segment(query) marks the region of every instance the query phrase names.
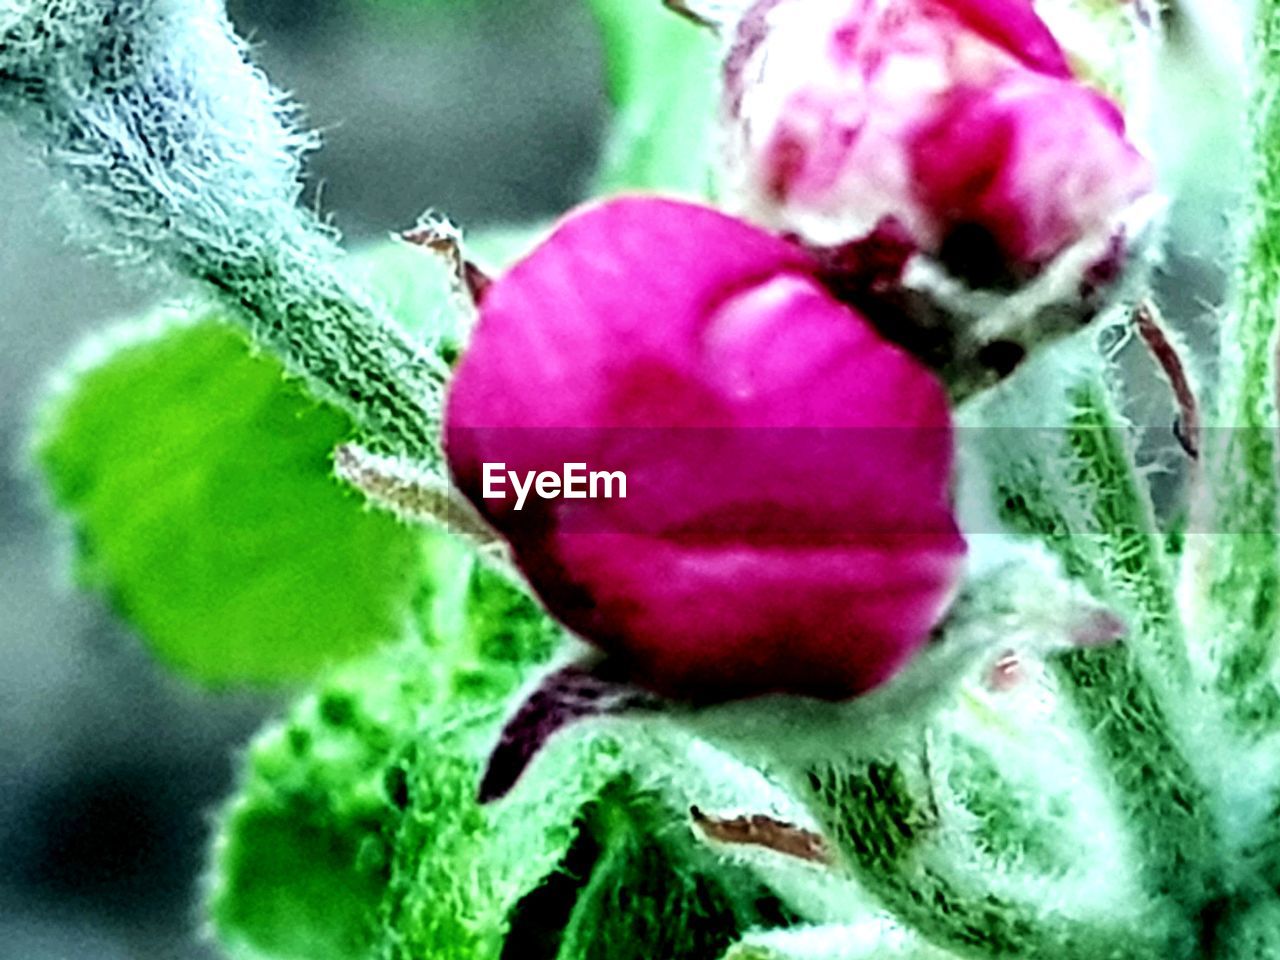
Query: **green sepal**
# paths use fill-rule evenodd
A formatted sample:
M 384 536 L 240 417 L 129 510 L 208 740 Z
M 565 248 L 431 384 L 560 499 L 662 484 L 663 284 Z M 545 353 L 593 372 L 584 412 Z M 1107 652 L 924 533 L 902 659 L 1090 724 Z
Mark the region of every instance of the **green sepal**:
M 379 960 L 405 960 L 429 955 L 434 960 L 585 960 L 662 956 L 714 960 L 748 926 L 787 922 L 788 913 L 748 868 L 718 859 L 692 834 L 684 788 L 706 777 L 637 724 L 578 728 L 554 738 L 508 798 L 483 807 L 474 800 L 481 767 L 476 747 L 490 746 L 497 730 L 487 716 L 461 720 L 454 719 L 416 743 L 409 754 L 409 808 L 395 841 L 392 879 L 383 911 L 384 935 Z
M 1134 855 L 1144 872 L 1148 890 L 1190 915 L 1217 895 L 1220 879 L 1220 839 L 1203 763 L 1195 764 L 1187 725 L 1178 722 L 1180 708 L 1194 702 L 1191 656 L 1182 624 L 1166 540 L 1157 525 L 1148 490 L 1135 465 L 1132 439 L 1112 397 L 1101 362 L 1066 344 L 1034 360 L 979 410 L 982 419 L 974 433 L 981 448 L 1000 520 L 1017 530 L 1040 538 L 1062 561 L 1065 569 L 1119 609 L 1131 627 L 1123 644 L 1100 649 L 1078 649 L 1053 659 L 1052 670 L 1085 729 L 1091 731 L 1095 755 L 1108 771 L 1109 786 L 1133 835 Z

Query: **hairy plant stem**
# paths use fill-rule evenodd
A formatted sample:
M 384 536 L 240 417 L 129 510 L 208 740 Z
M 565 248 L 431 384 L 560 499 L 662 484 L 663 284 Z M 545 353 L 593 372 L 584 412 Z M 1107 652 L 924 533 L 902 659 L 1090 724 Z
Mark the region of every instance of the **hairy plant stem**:
M 1276 529 L 1280 497 L 1277 492 L 1277 311 L 1280 307 L 1280 2 L 1259 0 L 1253 47 L 1253 89 L 1249 106 L 1250 172 L 1253 198 L 1246 223 L 1235 301 L 1221 328 L 1221 386 L 1215 426 L 1188 540 L 1187 609 L 1192 628 L 1213 654 L 1213 677 L 1223 712 L 1247 738 L 1280 730 L 1280 695 L 1275 682 L 1277 639 L 1280 634 L 1280 541 Z
M 300 157 L 313 141 L 295 130 L 291 109 L 247 60 L 218 0 L 68 0 L 59 4 L 12 2 L 0 9 L 0 110 L 14 117 L 26 135 L 40 145 L 50 166 L 71 186 L 88 216 L 79 224 L 87 242 L 126 264 L 167 268 L 210 285 L 238 309 L 233 313 L 257 344 L 276 355 L 321 398 L 344 408 L 378 445 L 402 451 L 429 465 L 440 465 L 439 408 L 447 369 L 430 345 L 416 344 L 397 328 L 384 310 L 337 269 L 342 254 L 331 231 L 296 204 L 301 190 Z
M 1141 854 L 1141 873 L 1150 895 L 1170 901 L 1186 916 L 1193 917 L 1222 891 L 1223 873 L 1215 810 L 1175 722 L 1189 693 L 1190 669 L 1162 535 L 1157 530 L 1148 496 L 1133 467 L 1130 446 L 1100 373 L 1088 370 L 1066 389 L 1066 430 L 989 430 L 986 452 L 1001 513 L 1010 525 L 1041 538 L 1061 557 L 1068 571 L 1120 606 L 1130 618 L 1131 638 L 1121 647 L 1073 651 L 1052 664 L 1064 691 L 1092 736 L 1098 762 L 1107 770 L 1117 803 L 1132 831 L 1133 848 Z
M 1058 960 L 1192 958 L 1202 943 L 1201 916 L 1226 895 L 1227 882 L 1215 808 L 1182 739 L 1180 704 L 1190 682 L 1189 653 L 1180 627 L 1165 543 L 1133 463 L 1131 445 L 1095 359 L 1071 374 L 1059 392 L 1037 381 L 1037 395 L 1049 399 L 1044 416 L 1062 427 L 1010 427 L 998 400 L 976 435 L 1001 515 L 1009 526 L 1045 542 L 1072 575 L 1128 617 L 1130 637 L 1122 646 L 1073 650 L 1050 661 L 1064 700 L 1093 746 L 1092 759 L 1127 836 L 1121 842 L 1134 855 L 1135 899 L 1114 902 L 1104 913 L 1056 895 L 1016 897 L 992 887 L 980 859 L 955 847 L 958 826 L 933 802 L 931 765 L 910 742 L 888 743 L 854 755 L 798 763 L 782 755 L 778 764 L 810 806 L 841 863 L 899 920 L 931 942 L 962 957 L 1054 958 Z M 1023 819 L 1041 833 L 1055 831 L 1054 823 L 1026 809 L 1013 782 L 994 777 L 980 783 L 980 803 L 1003 824 Z M 998 862 L 1025 862 L 1028 852 L 1016 830 L 1000 828 L 989 840 Z
M 1153 960 L 1190 955 L 1173 946 L 1184 932 L 1169 915 L 1092 921 L 1074 918 L 1040 904 L 1017 902 L 991 891 L 980 870 L 958 868 L 932 844 L 939 826 L 925 790 L 913 787 L 903 761 L 886 757 L 869 760 L 813 764 L 798 777 L 798 791 L 807 798 L 844 864 L 899 920 L 927 940 L 963 958 L 1053 958 L 1057 960 Z
M 1208 451 L 1205 479 L 1197 493 L 1183 569 L 1185 619 L 1206 652 L 1203 683 L 1218 723 L 1223 808 L 1230 828 L 1229 842 L 1236 857 L 1236 915 L 1247 909 L 1250 923 L 1224 924 L 1224 931 L 1243 930 L 1264 914 L 1273 920 L 1280 912 L 1266 904 L 1280 888 L 1280 767 L 1274 760 L 1280 740 L 1280 694 L 1276 656 L 1280 643 L 1280 482 L 1277 478 L 1280 364 L 1280 1 L 1258 0 L 1252 42 L 1251 87 L 1248 109 L 1251 200 L 1247 209 L 1234 302 L 1221 330 L 1221 385 L 1215 425 L 1216 442 Z M 1280 939 L 1272 935 L 1265 949 L 1259 946 L 1252 955 L 1280 957 Z M 1252 942 L 1256 931 L 1235 937 L 1241 943 Z M 1245 955 L 1249 947 L 1228 955 Z

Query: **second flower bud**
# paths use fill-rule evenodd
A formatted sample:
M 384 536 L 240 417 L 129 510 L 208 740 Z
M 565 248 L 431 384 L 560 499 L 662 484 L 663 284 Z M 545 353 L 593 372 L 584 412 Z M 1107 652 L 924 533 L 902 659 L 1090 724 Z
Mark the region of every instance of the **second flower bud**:
M 1073 245 L 1092 241 L 1113 260 L 1125 253 L 1127 213 L 1154 190 L 1153 168 L 1128 138 L 1120 108 L 1077 78 L 1062 47 L 1028 0 L 760 0 L 747 9 L 732 30 L 725 68 L 726 202 L 746 217 L 817 248 L 843 250 L 842 262 L 861 263 L 870 258 L 847 255 L 848 247 L 890 237 L 904 260 L 917 253 L 936 261 L 967 287 L 1011 289 L 1037 276 Z M 1117 263 L 1099 264 L 1095 273 L 1116 274 Z

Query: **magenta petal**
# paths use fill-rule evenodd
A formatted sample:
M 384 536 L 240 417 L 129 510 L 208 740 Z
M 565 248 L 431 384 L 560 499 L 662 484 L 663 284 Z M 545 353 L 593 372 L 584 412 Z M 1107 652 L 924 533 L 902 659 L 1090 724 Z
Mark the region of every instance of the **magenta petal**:
M 954 91 L 931 121 L 921 126 L 912 144 L 912 164 L 919 201 L 936 213 L 941 234 L 959 225 L 983 227 L 1010 259 L 1033 264 L 1044 262 L 1078 239 L 1113 222 L 1129 204 L 1153 189 L 1153 168 L 1125 137 L 1125 124 L 1118 108 L 1103 96 L 1078 84 L 1033 74 L 1010 74 L 998 83 L 982 88 L 961 88 Z
M 660 705 L 653 696 L 613 677 L 608 663 L 584 662 L 563 667 L 543 677 L 507 720 L 489 757 L 478 790 L 478 802 L 487 803 L 501 799 L 514 787 L 536 755 L 552 737 L 577 723 L 587 719 L 653 710 Z
M 510 540 L 521 565 L 553 614 L 625 663 L 636 680 L 654 690 L 692 700 L 728 699 L 779 690 L 840 699 L 883 682 L 922 644 L 948 604 L 964 549 L 949 503 L 952 441 L 947 399 L 937 380 L 914 359 L 882 339 L 861 316 L 833 299 L 815 278 L 819 265 L 798 247 L 707 208 L 658 199 L 622 199 L 589 208 L 569 218 L 543 245 L 491 288 L 449 396 L 445 435 L 451 467 L 461 488 Z M 560 471 L 567 461 L 627 474 L 626 499 L 532 499 L 518 512 L 512 502 L 483 498 L 483 465 L 501 461 L 510 469 Z

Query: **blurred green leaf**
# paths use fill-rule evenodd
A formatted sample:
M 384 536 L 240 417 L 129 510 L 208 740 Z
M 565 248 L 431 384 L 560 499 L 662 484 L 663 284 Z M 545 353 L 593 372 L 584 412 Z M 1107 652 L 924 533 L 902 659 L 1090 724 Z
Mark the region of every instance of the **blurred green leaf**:
M 382 894 L 383 880 L 355 869 L 362 834 L 354 830 L 344 834 L 296 819 L 288 812 L 254 807 L 238 815 L 227 848 L 225 869 L 234 880 L 226 886 L 232 893 L 215 906 L 215 922 L 221 928 L 236 931 L 226 946 L 231 957 L 268 957 L 283 960 L 359 960 L 367 955 L 373 918 Z
M 360 496 L 331 477 L 331 450 L 353 432 L 345 415 L 310 400 L 272 357 L 253 353 L 215 306 L 187 312 L 169 310 L 116 330 L 91 342 L 41 415 L 34 453 L 57 505 L 70 517 L 75 536 L 77 571 L 82 582 L 105 593 L 164 663 L 206 684 L 288 682 L 312 676 L 320 668 L 406 635 L 426 572 L 429 537 L 365 506 Z M 458 320 L 441 266 L 423 252 L 396 245 L 352 262 L 406 326 L 456 340 Z
M 710 162 L 719 83 L 718 76 L 719 43 L 711 34 L 665 9 L 659 0 L 587 0 L 602 31 L 608 95 L 615 111 L 613 126 L 596 186 L 598 193 L 631 190 L 669 191 L 693 197 L 706 197 L 710 190 Z

